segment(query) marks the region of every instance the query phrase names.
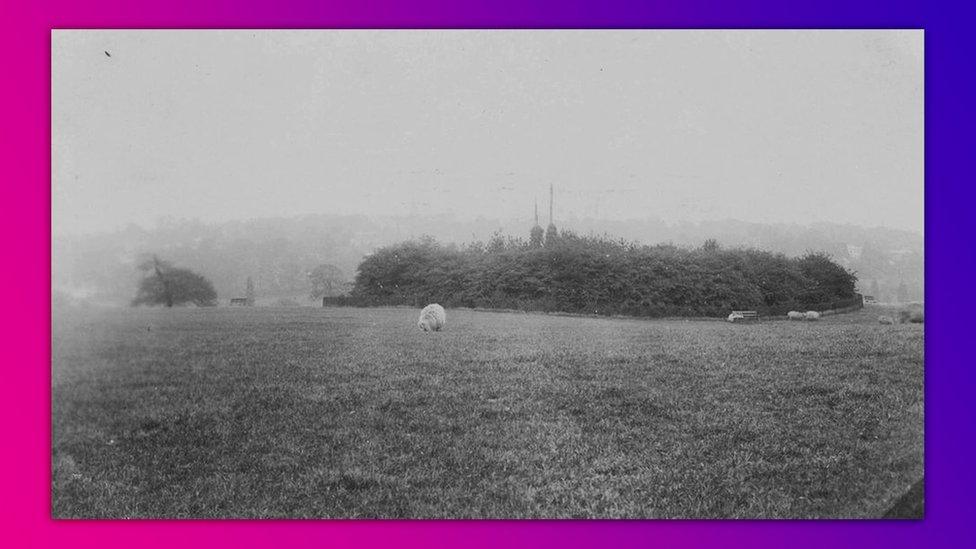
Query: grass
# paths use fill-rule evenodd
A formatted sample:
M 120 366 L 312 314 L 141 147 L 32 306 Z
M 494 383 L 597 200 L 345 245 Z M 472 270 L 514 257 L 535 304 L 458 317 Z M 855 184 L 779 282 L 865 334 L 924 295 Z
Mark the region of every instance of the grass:
M 878 326 L 877 309 L 805 323 L 773 321 L 748 326 L 709 321 L 608 319 L 449 310 L 446 332 L 424 334 L 415 327 L 416 311 L 405 309 L 222 309 L 110 310 L 56 314 L 53 329 L 52 402 L 52 509 L 54 517 L 771 517 L 880 517 L 923 473 L 923 325 Z

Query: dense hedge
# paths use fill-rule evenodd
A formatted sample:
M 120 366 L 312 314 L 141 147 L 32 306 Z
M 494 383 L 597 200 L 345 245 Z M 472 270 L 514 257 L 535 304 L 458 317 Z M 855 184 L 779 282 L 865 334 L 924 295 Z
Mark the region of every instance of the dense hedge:
M 645 316 L 723 316 L 733 309 L 757 310 L 764 314 L 783 314 L 790 309 L 824 310 L 855 301 L 855 276 L 823 254 L 814 252 L 798 258 L 752 249 L 721 249 L 712 242 L 693 250 L 666 245 L 648 246 L 600 238 L 564 234 L 548 240 L 545 246 L 533 246 L 519 240 L 504 241 L 497 237 L 486 245 L 476 243 L 463 248 L 441 245 L 429 238 L 383 247 L 363 260 L 359 266 L 352 294 L 344 304 L 420 306 L 434 301 L 448 307 L 474 307 Z

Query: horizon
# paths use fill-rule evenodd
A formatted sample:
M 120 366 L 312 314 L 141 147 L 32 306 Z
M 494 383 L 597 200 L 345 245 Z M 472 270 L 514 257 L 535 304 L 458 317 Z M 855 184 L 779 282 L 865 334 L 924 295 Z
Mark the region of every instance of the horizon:
M 157 231 L 169 224 L 178 225 L 200 225 L 210 228 L 216 228 L 227 225 L 282 221 L 293 221 L 315 218 L 362 218 L 375 223 L 386 221 L 410 219 L 421 221 L 429 221 L 447 218 L 452 222 L 463 223 L 483 222 L 496 223 L 500 229 L 525 222 L 527 228 L 531 228 L 534 215 L 502 217 L 493 217 L 478 215 L 471 218 L 463 218 L 451 212 L 439 212 L 428 215 L 350 213 L 346 214 L 325 212 L 273 215 L 254 217 L 205 220 L 195 217 L 161 216 L 148 222 L 130 221 L 120 225 L 91 232 L 67 233 L 51 233 L 51 239 L 78 239 L 93 238 L 125 232 L 132 227 L 144 232 Z M 571 214 L 563 219 L 567 222 L 579 222 L 613 224 L 659 224 L 671 228 L 686 226 L 700 227 L 712 224 L 737 224 L 768 227 L 787 226 L 811 231 L 819 227 L 840 227 L 866 231 L 888 231 L 905 234 L 924 239 L 924 231 L 883 225 L 867 225 L 847 222 L 813 221 L 806 223 L 794 221 L 776 221 L 768 222 L 735 218 L 706 219 L 702 220 L 668 220 L 658 217 L 637 217 L 618 219 L 600 218 Z M 555 224 L 560 231 L 566 230 L 576 232 L 572 226 L 563 225 L 563 220 L 555 215 Z M 544 216 L 540 216 L 540 221 L 547 221 Z

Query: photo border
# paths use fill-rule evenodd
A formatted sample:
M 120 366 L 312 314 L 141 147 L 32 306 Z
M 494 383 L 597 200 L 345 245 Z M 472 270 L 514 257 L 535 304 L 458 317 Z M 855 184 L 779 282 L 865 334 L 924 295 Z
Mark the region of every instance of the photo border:
M 0 502 L 0 544 L 8 547 L 117 548 L 330 546 L 407 547 L 667 546 L 672 547 L 954 547 L 973 539 L 974 447 L 974 374 L 971 325 L 962 315 L 976 309 L 969 288 L 974 272 L 972 194 L 968 158 L 972 153 L 974 81 L 971 54 L 973 41 L 966 27 L 973 19 L 973 8 L 962 4 L 891 1 L 805 3 L 770 0 L 725 2 L 550 1 L 522 2 L 375 1 L 249 0 L 205 3 L 185 0 L 152 3 L 120 0 L 10 2 L 3 9 L 4 128 L 2 134 L 6 197 L 2 224 L 7 261 L 2 272 L 6 313 L 3 318 L 5 372 L 0 401 L 6 434 L 0 458 L 5 484 Z M 252 521 L 51 520 L 51 395 L 50 349 L 51 29 L 254 28 L 921 28 L 925 30 L 925 244 L 927 281 L 926 312 L 925 436 L 926 500 L 924 520 L 793 521 L 553 520 L 434 521 L 290 520 Z

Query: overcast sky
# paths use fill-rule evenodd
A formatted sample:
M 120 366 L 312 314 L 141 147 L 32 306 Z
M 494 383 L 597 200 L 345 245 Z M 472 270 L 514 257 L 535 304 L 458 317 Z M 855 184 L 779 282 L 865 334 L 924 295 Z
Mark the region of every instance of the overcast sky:
M 767 222 L 838 222 L 921 231 L 923 222 L 923 36 L 921 31 L 818 32 L 552 31 L 54 31 L 52 38 L 53 232 L 71 234 L 110 230 L 132 221 L 150 227 L 161 215 L 209 221 L 316 213 L 406 215 L 453 212 L 459 215 L 530 219 L 534 198 L 545 212 L 549 183 L 556 184 L 556 215 L 620 219 L 658 217 L 667 220 L 740 219 Z

